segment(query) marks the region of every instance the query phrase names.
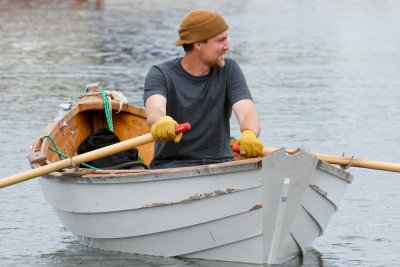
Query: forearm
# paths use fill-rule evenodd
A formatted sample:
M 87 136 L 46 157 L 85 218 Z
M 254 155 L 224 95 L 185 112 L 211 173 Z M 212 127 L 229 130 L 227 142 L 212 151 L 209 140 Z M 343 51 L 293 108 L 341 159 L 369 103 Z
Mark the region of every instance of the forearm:
M 263 146 L 262 142 L 258 138 L 260 131 L 260 124 L 257 113 L 251 110 L 247 110 L 245 114 L 241 118 L 239 122 L 240 126 L 241 134 L 238 140 L 238 144 L 240 147 L 240 154 L 248 158 L 252 158 L 260 156 L 262 154 Z
M 247 129 L 252 130 L 258 137 L 259 135 L 261 130 L 260 121 L 257 113 L 251 100 L 246 99 L 236 102 L 232 107 L 238 120 L 238 122 L 240 126 L 240 131 L 242 132 Z
M 257 135 L 255 136 L 259 136 L 261 129 L 259 118 L 256 112 L 252 112 L 248 114 L 246 114 L 239 123 L 240 125 L 240 131 L 242 132 L 247 129 L 251 130 Z
M 154 107 L 147 108 L 146 106 L 146 110 L 147 122 L 149 126 L 151 126 L 158 121 L 161 117 L 165 116 L 165 111 L 164 113 L 161 109 Z
M 158 121 L 161 117 L 166 116 L 166 99 L 162 96 L 158 95 L 154 95 L 150 97 L 146 101 L 145 105 L 147 121 L 148 125 L 151 126 Z

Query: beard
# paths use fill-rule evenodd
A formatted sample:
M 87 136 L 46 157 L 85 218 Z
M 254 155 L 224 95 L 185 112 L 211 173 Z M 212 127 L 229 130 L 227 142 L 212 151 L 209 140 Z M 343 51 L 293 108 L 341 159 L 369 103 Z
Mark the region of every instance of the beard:
M 224 55 L 222 55 L 220 56 L 214 60 L 209 63 L 210 67 L 217 67 L 221 68 L 225 66 L 225 60 Z

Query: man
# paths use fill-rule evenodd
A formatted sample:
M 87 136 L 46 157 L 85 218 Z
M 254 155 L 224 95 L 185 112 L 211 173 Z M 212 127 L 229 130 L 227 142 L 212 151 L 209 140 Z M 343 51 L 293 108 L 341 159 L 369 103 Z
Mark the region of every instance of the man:
M 145 78 L 143 100 L 144 98 L 148 124 L 151 126 L 151 132 L 156 142 L 154 157 L 151 164 L 151 168 L 166 168 L 184 166 L 191 166 L 231 161 L 233 157 L 230 147 L 230 126 L 229 121 L 233 110 L 239 123 L 242 134 L 238 140 L 241 155 L 248 157 L 255 157 L 260 156 L 263 148 L 261 141 L 257 138 L 260 132 L 260 122 L 252 101 L 252 98 L 242 71 L 235 61 L 224 57 L 225 53 L 229 50 L 228 37 L 228 26 L 223 17 L 214 11 L 199 9 L 188 13 L 182 20 L 178 32 L 180 37 L 176 42 L 176 46 L 183 46 L 185 53 L 184 57 L 175 59 L 152 67 Z M 189 122 L 192 126 L 192 130 L 182 134 L 175 134 L 174 126 L 180 123 Z

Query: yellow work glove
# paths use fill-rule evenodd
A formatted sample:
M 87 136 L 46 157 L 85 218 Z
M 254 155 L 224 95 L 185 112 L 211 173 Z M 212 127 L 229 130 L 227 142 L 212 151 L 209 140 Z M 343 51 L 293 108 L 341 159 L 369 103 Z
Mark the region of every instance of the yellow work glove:
M 252 158 L 256 157 L 261 156 L 263 148 L 263 144 L 262 143 L 257 137 L 255 133 L 251 130 L 244 130 L 238 140 L 238 144 L 240 147 L 240 154 L 245 156 L 247 158 Z
M 156 123 L 152 125 L 151 129 L 151 133 L 155 141 L 163 141 L 165 142 L 173 140 L 176 143 L 180 141 L 182 137 L 182 133 L 176 134 L 175 126 L 179 124 L 169 116 L 162 116 Z

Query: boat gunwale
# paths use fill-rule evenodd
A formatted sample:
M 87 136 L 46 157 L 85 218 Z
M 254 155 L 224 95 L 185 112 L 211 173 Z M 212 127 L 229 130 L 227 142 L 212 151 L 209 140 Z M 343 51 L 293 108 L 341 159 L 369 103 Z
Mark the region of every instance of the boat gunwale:
M 94 171 L 81 175 L 73 172 L 55 172 L 41 177 L 43 178 L 57 182 L 77 184 L 112 184 L 127 183 L 148 182 L 175 179 L 182 179 L 194 177 L 216 175 L 226 173 L 251 171 L 260 169 L 261 171 L 263 158 L 254 158 L 252 159 L 245 159 L 241 160 L 207 165 L 203 165 L 188 167 L 184 167 L 164 169 L 127 170 L 105 170 L 105 171 L 110 173 L 104 174 L 104 170 Z
M 322 171 L 324 171 L 331 174 L 336 176 L 336 177 L 340 178 L 350 184 L 351 182 L 352 184 L 353 176 L 353 175 L 345 170 L 332 165 L 322 160 L 319 160 L 319 161 L 317 164 L 316 168 Z

